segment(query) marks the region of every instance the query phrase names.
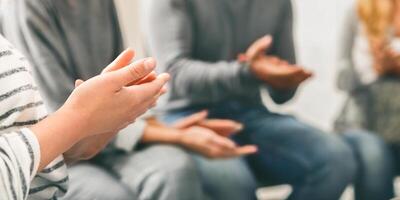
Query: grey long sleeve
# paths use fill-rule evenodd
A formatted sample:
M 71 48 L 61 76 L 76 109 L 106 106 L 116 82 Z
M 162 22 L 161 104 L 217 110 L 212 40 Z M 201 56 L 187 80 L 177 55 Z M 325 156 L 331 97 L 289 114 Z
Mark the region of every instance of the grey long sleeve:
M 275 44 L 273 49 L 271 49 L 272 53 L 287 61 L 292 64 L 296 63 L 296 57 L 294 44 L 293 27 L 293 10 L 292 5 L 290 1 L 284 6 L 284 7 L 280 21 L 280 27 L 277 32 L 273 35 Z M 289 91 L 285 91 L 277 90 L 271 87 L 267 87 L 270 95 L 274 102 L 280 104 L 284 103 L 292 99 L 296 92 L 296 89 L 291 90 Z
M 195 41 L 190 14 L 187 8 L 187 1 L 183 0 L 147 0 L 147 5 L 146 22 L 150 48 L 165 71 L 171 73 L 173 77 L 171 90 L 179 97 L 189 98 L 192 103 L 213 103 L 218 102 L 228 97 L 237 96 L 241 96 L 250 91 L 259 89 L 259 85 L 246 66 L 234 61 L 224 61 L 208 62 L 193 58 L 193 45 Z
M 362 85 L 359 77 L 355 70 L 354 66 L 353 57 L 353 49 L 357 32 L 357 18 L 356 14 L 352 8 L 348 13 L 345 20 L 340 41 L 341 46 L 339 48 L 340 52 L 339 53 L 339 71 L 337 83 L 338 88 L 346 92 L 350 92 Z
M 293 97 L 295 91 L 279 91 L 271 88 L 255 78 L 248 67 L 235 61 L 236 54 L 246 51 L 242 47 L 244 43 L 246 48 L 257 39 L 267 34 L 272 34 L 276 40 L 270 53 L 294 63 L 295 59 L 292 25 L 292 9 L 290 1 L 282 1 L 278 3 L 257 1 L 257 5 L 253 5 L 254 15 L 258 15 L 260 5 L 266 8 L 263 12 L 271 12 L 271 16 L 256 18 L 249 23 L 253 24 L 254 33 L 249 33 L 241 37 L 236 37 L 245 27 L 247 22 L 235 22 L 233 30 L 226 27 L 226 23 L 221 21 L 221 17 L 225 20 L 229 20 L 229 17 L 224 17 L 224 9 L 218 10 L 219 6 L 217 1 L 208 1 L 204 2 L 198 1 L 193 2 L 185 0 L 146 0 L 145 29 L 148 39 L 151 52 L 155 55 L 164 71 L 171 73 L 173 77 L 171 84 L 171 95 L 172 107 L 177 103 L 181 107 L 199 104 L 202 105 L 216 103 L 229 99 L 249 100 L 253 102 L 261 102 L 259 95 L 260 86 L 267 86 L 272 98 L 278 103 L 283 103 Z M 252 10 L 241 9 L 240 14 L 252 13 Z M 271 26 L 272 21 L 280 20 L 277 25 Z M 257 25 L 264 28 L 256 30 Z M 209 15 L 212 19 L 204 20 Z M 275 9 L 282 11 L 277 13 Z

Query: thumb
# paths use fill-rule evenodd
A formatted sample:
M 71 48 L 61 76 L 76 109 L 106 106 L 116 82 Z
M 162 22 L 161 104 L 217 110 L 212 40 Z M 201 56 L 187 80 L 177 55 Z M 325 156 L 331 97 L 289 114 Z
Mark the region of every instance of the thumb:
M 255 41 L 248 49 L 246 53 L 247 57 L 249 60 L 253 60 L 259 56 L 266 53 L 266 50 L 272 45 L 273 41 L 273 39 L 271 35 L 267 35 Z
M 122 68 L 112 72 L 110 72 L 110 78 L 114 79 L 112 82 L 116 84 L 117 89 L 119 89 L 133 82 L 138 81 L 150 74 L 155 68 L 156 66 L 156 61 L 152 58 L 146 58 L 148 59 L 143 59 L 133 63 L 128 66 Z
M 130 64 L 132 60 L 135 56 L 135 52 L 131 49 L 129 48 L 124 51 L 110 64 L 104 69 L 103 69 L 102 73 L 105 73 L 115 71 L 124 67 Z
M 75 88 L 79 87 L 83 82 L 84 84 L 84 81 L 80 79 L 79 79 L 75 81 Z
M 195 125 L 206 119 L 208 115 L 208 111 L 205 110 L 194 114 L 179 121 L 174 124 L 173 125 L 174 128 L 181 129 L 187 128 L 191 126 Z

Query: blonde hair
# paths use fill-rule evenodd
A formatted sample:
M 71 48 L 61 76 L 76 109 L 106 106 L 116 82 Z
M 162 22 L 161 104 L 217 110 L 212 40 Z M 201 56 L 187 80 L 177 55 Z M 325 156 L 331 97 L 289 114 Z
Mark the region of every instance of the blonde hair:
M 395 10 L 395 0 L 358 0 L 358 4 L 357 9 L 359 17 L 362 23 L 369 38 L 375 38 L 385 40 L 388 33 L 392 24 L 394 14 Z

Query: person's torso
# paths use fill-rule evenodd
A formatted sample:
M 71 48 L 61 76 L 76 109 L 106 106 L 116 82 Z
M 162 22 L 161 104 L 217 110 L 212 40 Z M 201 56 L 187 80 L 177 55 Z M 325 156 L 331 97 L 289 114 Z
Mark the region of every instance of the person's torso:
M 64 40 L 64 44 L 68 52 L 69 69 L 71 73 L 75 73 L 76 77 L 73 78 L 87 79 L 99 74 L 122 50 L 122 38 L 119 27 L 117 15 L 113 0 L 104 0 L 100 1 L 96 0 L 58 0 L 53 2 L 54 14 L 55 19 L 59 25 L 59 32 Z
M 280 20 L 284 14 L 283 10 L 287 4 L 286 0 L 195 0 L 188 0 L 189 4 L 189 11 L 193 23 L 192 27 L 195 39 L 193 42 L 193 58 L 213 62 L 222 60 L 231 61 L 236 59 L 238 54 L 245 52 L 250 45 L 258 39 L 268 34 L 273 36 L 278 34 L 281 21 Z

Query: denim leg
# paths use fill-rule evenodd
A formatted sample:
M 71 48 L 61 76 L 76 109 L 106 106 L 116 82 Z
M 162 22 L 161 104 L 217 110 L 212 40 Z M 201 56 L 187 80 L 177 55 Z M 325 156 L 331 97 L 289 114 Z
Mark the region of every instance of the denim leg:
M 252 200 L 256 199 L 257 182 L 248 165 L 245 159 L 241 158 L 235 159 L 217 159 L 213 160 L 205 158 L 203 156 L 193 153 L 193 155 L 198 173 L 202 183 L 205 194 L 211 199 L 216 200 Z M 170 124 L 197 111 L 193 110 L 171 113 L 163 118 L 164 123 Z
M 237 136 L 236 140 L 240 143 L 247 144 L 245 143 L 255 144 L 260 148 L 257 154 L 247 157 L 256 177 L 260 180 L 275 184 L 287 183 L 293 185 L 293 192 L 289 198 L 292 200 L 338 200 L 347 185 L 351 183 L 355 175 L 356 165 L 355 159 L 351 149 L 342 139 L 335 135 L 326 133 L 300 122 L 293 117 L 273 114 L 263 108 L 229 109 L 224 108 L 223 112 L 217 111 L 211 111 L 213 117 L 236 119 L 245 125 L 245 130 Z
M 393 155 L 388 144 L 385 143 L 380 137 L 368 132 L 362 131 L 350 131 L 344 134 L 344 137 L 351 146 L 356 156 L 358 164 L 358 175 L 355 184 L 356 200 L 386 200 L 394 197 L 394 191 L 393 180 L 396 174 Z
M 235 159 L 224 159 L 214 160 L 208 159 L 198 155 L 194 155 L 197 166 L 203 185 L 204 190 L 209 197 L 214 200 L 255 200 L 256 196 L 257 182 L 245 160 L 241 158 Z

